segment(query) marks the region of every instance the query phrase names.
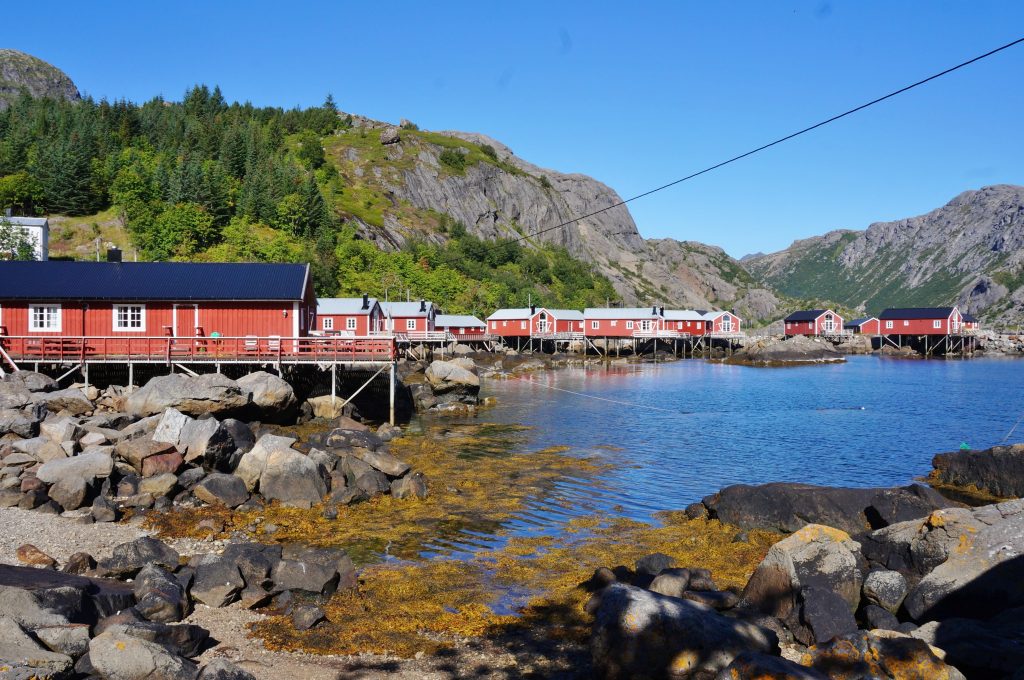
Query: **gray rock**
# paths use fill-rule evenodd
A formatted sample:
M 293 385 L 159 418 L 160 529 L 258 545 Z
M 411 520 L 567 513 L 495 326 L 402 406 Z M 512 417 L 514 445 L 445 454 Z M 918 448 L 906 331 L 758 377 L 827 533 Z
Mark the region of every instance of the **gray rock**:
M 296 440 L 292 438 L 267 434 L 260 437 L 251 450 L 242 456 L 234 473 L 242 479 L 246 486 L 247 490 L 251 492 L 255 490 L 266 468 L 268 458 L 272 452 L 289 451 Z
M 64 475 L 48 489 L 48 495 L 65 510 L 75 510 L 82 506 L 86 499 L 89 488 L 84 477 Z
M 908 591 L 908 586 L 905 578 L 899 572 L 888 570 L 874 570 L 869 573 L 864 581 L 863 592 L 864 597 L 867 601 L 880 606 L 894 614 L 898 611 Z
M 242 377 L 237 382 L 240 387 L 251 395 L 250 400 L 255 406 L 259 408 L 265 420 L 275 421 L 288 416 L 297 406 L 298 402 L 293 389 L 289 383 L 279 377 L 264 371 L 258 371 Z
M 116 508 L 105 498 L 100 496 L 93 500 L 92 509 L 92 514 L 94 521 L 99 523 L 116 521 L 119 517 L 119 513 Z
M 260 476 L 259 487 L 260 493 L 268 500 L 279 500 L 283 505 L 291 507 L 308 508 L 320 502 L 327 492 L 326 484 L 317 465 L 300 453 L 292 449 L 279 449 L 269 452 L 266 458 L 265 468 Z M 251 451 L 246 457 L 252 455 Z
M 699 603 L 717 610 L 725 610 L 730 609 L 736 606 L 740 599 L 739 595 L 731 591 L 705 590 L 689 590 L 681 593 L 681 599 L 687 600 Z
M 130 542 L 121 544 L 114 548 L 110 557 L 99 561 L 98 569 L 102 572 L 119 577 L 129 577 L 133 576 L 146 566 L 151 564 L 165 567 L 173 570 L 179 566 L 180 556 L 176 551 L 157 539 L 145 536 Z
M 24 438 L 31 438 L 39 435 L 39 421 L 30 414 L 23 410 L 11 409 L 0 409 L 0 434 L 7 433 L 12 433 Z
M 389 491 L 391 486 L 386 476 L 382 473 L 376 470 L 371 470 L 360 475 L 355 484 L 355 488 L 363 491 L 371 497 L 379 495 Z
M 2 384 L 22 387 L 31 392 L 44 392 L 58 389 L 58 383 L 52 378 L 44 374 L 31 371 L 22 370 L 3 377 Z
M 51 651 L 76 659 L 87 653 L 90 637 L 88 624 L 67 624 L 67 625 L 38 627 L 33 632 L 36 638 Z
M 70 388 L 62 390 L 33 393 L 33 402 L 44 404 L 50 412 L 55 413 L 66 411 L 73 415 L 80 415 L 88 413 L 94 409 L 94 405 L 80 389 L 74 388 Z
M 76 477 L 91 483 L 95 479 L 108 477 L 113 469 L 113 460 L 110 454 L 105 452 L 95 452 L 91 453 L 85 453 L 69 458 L 59 458 L 45 463 L 38 469 L 36 476 L 45 483 L 55 483 L 65 477 Z
M 77 420 L 69 417 L 61 418 L 50 418 L 42 422 L 39 427 L 39 435 L 59 444 L 65 442 L 71 441 L 76 442 L 81 438 L 84 432 Z
M 683 568 L 670 568 L 661 570 L 651 583 L 648 589 L 659 594 L 672 597 L 681 598 L 683 594 L 689 588 L 690 570 Z
M 652 576 L 660 574 L 663 570 L 671 568 L 675 566 L 675 559 L 662 553 L 654 553 L 645 556 L 637 560 L 635 565 L 637 574 Z
M 231 663 L 224 659 L 214 659 L 201 670 L 197 680 L 256 680 L 255 676 L 241 668 Z
M 891 612 L 875 604 L 868 604 L 863 608 L 862 615 L 865 623 L 869 629 L 898 630 L 900 623 L 896 616 Z
M 209 644 L 210 639 L 209 632 L 200 626 L 192 624 L 166 624 L 141 620 L 133 608 L 106 618 L 98 623 L 94 632 L 97 635 L 108 631 L 118 635 L 125 635 L 159 645 L 172 655 L 193 658 L 200 655 Z
M 847 601 L 837 593 L 822 587 L 806 586 L 800 592 L 801 607 L 800 612 L 801 621 L 807 630 L 797 628 L 793 632 L 797 639 L 806 644 L 819 644 L 828 641 L 837 636 L 855 632 L 859 628 Z
M 295 629 L 301 631 L 309 630 L 327 618 L 322 609 L 314 605 L 305 604 L 293 608 L 291 617 Z
M 479 392 L 481 384 L 479 376 L 463 367 L 451 362 L 434 360 L 427 369 L 425 375 L 427 381 L 435 395 L 443 395 L 454 393 L 474 402 Z
M 399 143 L 401 139 L 400 131 L 399 128 L 393 126 L 389 126 L 380 133 L 380 141 L 382 145 L 390 145 Z
M 175 445 L 163 442 L 158 442 L 144 436 L 139 436 L 133 438 L 123 439 L 117 443 L 115 450 L 118 456 L 133 466 L 137 472 L 141 472 L 146 459 L 153 457 L 176 452 Z
M 1024 607 L 1007 610 L 989 620 L 957 618 L 928 622 L 911 632 L 910 636 L 946 651 L 946 661 L 971 677 L 987 678 L 1004 677 L 1018 677 L 1013 674 L 1024 667 Z
M 198 669 L 194 663 L 172 654 L 158 644 L 125 634 L 112 631 L 107 631 L 92 639 L 89 646 L 89 658 L 92 665 L 105 680 L 142 680 L 147 679 L 192 680 L 198 677 Z
M 138 486 L 138 494 L 150 494 L 155 498 L 170 495 L 178 489 L 178 483 L 177 476 L 172 473 L 163 473 L 141 479 Z
M 731 358 L 731 361 L 760 364 L 794 364 L 840 362 L 846 360 L 835 348 L 832 343 L 822 339 L 799 335 L 794 337 L 780 338 L 775 337 L 746 345 Z
M 239 476 L 233 474 L 211 473 L 194 487 L 193 494 L 202 501 L 211 505 L 219 505 L 233 509 L 249 500 L 249 495 L 244 482 Z
M 932 477 L 942 483 L 958 487 L 972 488 L 998 497 L 1011 498 L 1024 496 L 1024 443 L 1008 446 L 998 446 L 982 451 L 959 451 L 937 454 L 932 461 L 933 470 Z
M 125 409 L 129 414 L 137 416 L 147 416 L 160 413 L 169 408 L 174 408 L 183 413 L 192 416 L 197 416 L 208 413 L 216 415 L 239 411 L 249 404 L 248 394 L 235 382 L 220 374 L 208 374 L 197 376 L 192 376 L 181 374 L 171 374 L 153 378 L 143 387 L 132 393 L 125 402 Z
M 373 451 L 362 448 L 353 448 L 352 455 L 385 474 L 392 477 L 400 477 L 410 470 L 410 466 L 387 452 L 379 450 Z
M 181 439 L 182 430 L 192 419 L 188 416 L 173 408 L 168 408 L 160 415 L 160 419 L 152 436 L 152 440 L 157 442 L 166 443 L 177 447 Z
M 190 592 L 193 598 L 211 607 L 223 607 L 237 599 L 238 593 L 244 588 L 245 583 L 236 564 L 230 560 L 211 556 L 211 558 L 198 564 L 196 568 L 194 581 Z
M 740 654 L 747 651 L 777 653 L 777 640 L 774 633 L 743 621 L 727 618 L 700 604 L 663 596 L 631 586 L 616 583 L 607 587 L 598 595 L 600 602 L 596 609 L 591 648 L 596 675 L 609 680 L 632 678 L 686 678 L 719 672 L 725 668 Z
M 231 455 L 234 451 L 234 442 L 230 434 L 216 419 L 208 418 L 207 419 L 191 420 L 184 425 L 180 433 L 177 448 L 184 455 L 185 461 L 195 464 L 200 464 L 207 470 L 229 471 Z
M 391 494 L 394 498 L 399 499 L 413 498 L 422 499 L 426 498 L 428 494 L 428 488 L 425 476 L 420 471 L 395 480 L 391 484 Z
M 164 623 L 179 622 L 189 613 L 189 598 L 182 584 L 164 568 L 149 563 L 140 571 L 134 580 L 134 593 L 137 600 L 135 608 L 146 620 Z
M 342 550 L 320 549 L 308 549 L 293 545 L 288 545 L 283 554 L 283 558 L 274 567 L 271 578 L 277 590 L 300 591 L 325 595 L 330 595 L 340 588 L 345 589 L 354 587 L 356 583 L 356 573 L 351 558 Z
M 22 627 L 31 630 L 41 627 L 65 625 L 69 623 L 67 617 L 46 606 L 35 593 L 21 587 L 2 585 L 0 591 L 0 615 L 8 617 Z
M 0 409 L 20 409 L 34 402 L 32 392 L 27 389 L 22 385 L 6 380 L 0 381 Z
M 57 677 L 70 671 L 74 663 L 73 659 L 67 655 L 46 650 L 25 633 L 15 620 L 7 616 L 0 616 L 0 672 L 7 665 L 31 669 L 44 677 Z

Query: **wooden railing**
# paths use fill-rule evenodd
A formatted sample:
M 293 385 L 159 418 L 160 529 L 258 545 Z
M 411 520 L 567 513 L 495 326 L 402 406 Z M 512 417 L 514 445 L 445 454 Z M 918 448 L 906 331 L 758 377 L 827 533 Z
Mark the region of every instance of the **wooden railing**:
M 634 330 L 633 337 L 640 339 L 682 339 L 691 337 L 689 332 L 667 329 L 653 329 L 651 330 Z
M 214 337 L 68 337 L 46 336 L 0 336 L 0 345 L 14 361 L 65 363 L 118 363 L 133 362 L 156 363 L 250 363 L 265 362 L 288 363 L 337 362 L 347 363 L 394 361 L 396 354 L 394 337 L 278 337 L 274 336 Z

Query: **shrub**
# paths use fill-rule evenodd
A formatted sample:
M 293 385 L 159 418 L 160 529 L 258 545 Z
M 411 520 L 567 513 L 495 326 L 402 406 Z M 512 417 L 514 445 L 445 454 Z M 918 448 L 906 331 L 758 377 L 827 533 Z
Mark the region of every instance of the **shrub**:
M 465 173 L 466 161 L 465 155 L 461 151 L 456 149 L 446 148 L 440 153 L 439 158 L 440 163 L 454 173 L 459 174 Z
M 493 146 L 488 144 L 484 144 L 479 147 L 483 153 L 492 160 L 497 161 L 498 157 L 497 153 Z
M 552 185 L 546 175 L 541 175 L 539 180 L 542 187 L 546 189 L 551 189 Z

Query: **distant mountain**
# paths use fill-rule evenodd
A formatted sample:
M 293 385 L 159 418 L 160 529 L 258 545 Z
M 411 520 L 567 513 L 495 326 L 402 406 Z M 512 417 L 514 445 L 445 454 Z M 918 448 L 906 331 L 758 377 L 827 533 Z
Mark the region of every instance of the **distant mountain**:
M 1012 323 L 1024 322 L 1024 186 L 998 185 L 962 193 L 944 206 L 922 216 L 891 222 L 871 224 L 865 231 L 841 230 L 794 242 L 788 249 L 773 254 L 748 256 L 741 261 L 757 281 L 789 296 L 826 298 L 874 315 L 887 306 L 924 306 L 957 304 L 989 321 Z
M 708 308 L 731 308 L 752 321 L 775 317 L 778 301 L 772 292 L 764 289 L 733 259 L 717 248 L 693 242 L 643 239 L 626 206 L 620 206 L 557 229 L 549 229 L 575 217 L 603 209 L 622 200 L 614 190 L 589 176 L 547 170 L 518 158 L 507 146 L 485 135 L 452 131 L 426 133 L 408 124 L 384 145 L 379 138 L 389 125 L 352 114 L 353 126 L 324 141 L 329 160 L 336 166 L 346 188 L 341 208 L 362 225 L 363 235 L 385 249 L 396 248 L 412 238 L 443 240 L 446 234 L 438 228 L 438 217 L 443 215 L 466 226 L 469 232 L 482 238 L 517 237 L 563 246 L 575 257 L 593 264 L 613 285 L 626 304 Z
M 74 83 L 63 71 L 36 57 L 11 49 L 0 49 L 0 110 L 6 109 L 10 101 L 19 96 L 23 89 L 35 97 L 48 97 L 78 100 L 80 95 Z

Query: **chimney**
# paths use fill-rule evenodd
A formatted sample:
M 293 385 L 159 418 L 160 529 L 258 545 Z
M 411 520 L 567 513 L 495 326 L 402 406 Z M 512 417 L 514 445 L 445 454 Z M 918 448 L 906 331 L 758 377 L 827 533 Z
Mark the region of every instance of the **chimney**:
M 420 299 L 420 307 L 419 311 L 424 314 L 427 310 L 426 307 L 426 303 L 424 299 Z
M 660 315 L 663 316 L 664 316 L 664 314 L 665 308 L 662 306 L 659 311 Z
M 531 316 L 536 313 L 536 306 L 532 304 L 531 303 L 530 308 Z
M 652 315 L 656 315 L 658 314 L 658 310 L 657 306 L 653 306 L 652 309 Z
M 107 262 L 112 263 L 122 263 L 122 251 L 117 248 L 111 248 L 107 250 Z
M 362 295 L 362 309 L 366 310 L 367 309 L 369 308 L 368 296 L 367 292 Z

